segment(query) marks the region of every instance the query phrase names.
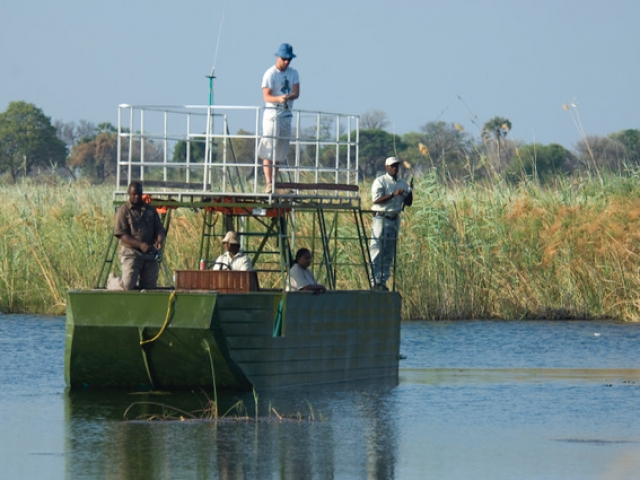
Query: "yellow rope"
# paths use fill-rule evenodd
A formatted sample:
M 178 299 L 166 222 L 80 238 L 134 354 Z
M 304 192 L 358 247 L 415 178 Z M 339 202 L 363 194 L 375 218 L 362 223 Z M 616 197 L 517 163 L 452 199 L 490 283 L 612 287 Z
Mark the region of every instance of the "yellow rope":
M 172 308 L 175 298 L 176 292 L 175 290 L 171 292 L 168 300 L 168 304 L 166 316 L 164 323 L 161 328 L 157 335 L 151 339 L 147 340 L 141 340 L 140 343 L 141 346 L 155 341 L 161 336 L 168 324 L 171 316 Z

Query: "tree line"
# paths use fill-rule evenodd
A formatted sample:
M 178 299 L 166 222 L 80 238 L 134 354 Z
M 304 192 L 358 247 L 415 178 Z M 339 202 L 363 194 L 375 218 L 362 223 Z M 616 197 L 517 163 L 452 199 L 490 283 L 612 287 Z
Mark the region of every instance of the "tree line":
M 557 177 L 584 173 L 625 172 L 633 170 L 640 165 L 640 129 L 627 129 L 604 136 L 584 135 L 572 151 L 559 144 L 526 143 L 511 138 L 512 122 L 507 118 L 496 116 L 486 121 L 479 129 L 481 135 L 474 137 L 456 122 L 428 121 L 416 132 L 399 135 L 387 132 L 389 121 L 384 111 L 372 110 L 360 115 L 359 169 L 361 179 L 371 179 L 383 170 L 384 159 L 393 154 L 411 165 L 411 175 L 434 174 L 444 182 L 457 182 L 500 179 L 510 182 L 533 181 L 548 183 Z M 114 182 L 117 171 L 117 130 L 111 123 L 69 122 L 52 121 L 35 105 L 24 102 L 12 102 L 0 116 L 0 181 L 15 182 L 22 177 L 62 176 L 97 184 Z M 179 142 L 174 147 L 172 160 L 182 162 L 188 153 L 196 162 L 204 157 L 204 144 Z M 255 142 L 251 139 L 234 138 L 232 147 L 240 163 L 253 163 Z M 311 162 L 318 154 L 329 163 L 336 157 L 333 147 L 317 152 L 310 145 L 302 153 L 302 161 Z M 144 145 L 146 154 L 155 152 L 153 142 Z M 332 125 L 322 125 L 321 130 L 332 131 Z M 239 135 L 251 133 L 240 129 Z

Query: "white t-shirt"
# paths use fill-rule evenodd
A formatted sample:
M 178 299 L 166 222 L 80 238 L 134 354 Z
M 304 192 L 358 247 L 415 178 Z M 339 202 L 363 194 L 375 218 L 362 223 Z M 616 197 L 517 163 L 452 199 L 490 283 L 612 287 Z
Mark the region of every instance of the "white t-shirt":
M 317 283 L 311 271 L 304 269 L 296 263 L 290 269 L 289 285 L 286 290 L 289 291 L 296 291 L 300 290 L 304 287 L 310 285 L 316 285 Z
M 269 88 L 274 96 L 286 95 L 292 93 L 294 84 L 300 84 L 298 72 L 294 68 L 288 67 L 285 71 L 281 71 L 274 65 L 265 72 L 262 82 L 262 88 Z M 282 107 L 284 104 L 266 103 L 266 107 Z M 289 110 L 293 108 L 293 100 L 291 100 L 286 104 Z

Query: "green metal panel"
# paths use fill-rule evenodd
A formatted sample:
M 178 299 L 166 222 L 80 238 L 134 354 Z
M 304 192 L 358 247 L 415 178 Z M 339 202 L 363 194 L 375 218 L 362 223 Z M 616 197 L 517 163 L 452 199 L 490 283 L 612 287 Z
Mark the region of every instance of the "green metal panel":
M 400 295 L 394 292 L 367 291 L 330 291 L 323 295 L 314 295 L 309 292 L 286 293 L 263 298 L 265 320 L 262 333 L 267 332 L 274 322 L 268 318 L 269 312 L 273 315 L 281 298 L 285 299 L 283 337 L 263 335 L 256 331 L 239 330 L 234 321 L 220 321 L 232 358 L 256 388 L 348 382 L 366 379 L 386 378 L 397 382 L 400 333 Z M 221 296 L 216 311 L 227 311 L 226 304 L 227 296 Z M 252 298 L 245 303 L 252 304 L 261 300 Z
M 166 328 L 162 330 L 172 294 L 168 291 L 132 292 L 94 291 L 69 291 L 65 372 L 67 383 L 74 388 L 94 387 L 182 389 L 200 387 L 209 390 L 214 385 L 232 388 L 266 388 L 297 385 L 312 385 L 386 379 L 397 383 L 400 333 L 400 295 L 393 292 L 356 291 L 330 291 L 320 296 L 307 292 L 286 293 L 270 291 L 219 295 L 214 292 L 176 292 Z M 282 335 L 274 337 L 273 330 L 278 309 L 282 301 Z M 161 333 L 156 340 L 141 346 L 139 341 L 152 339 Z
M 71 387 L 172 388 L 212 387 L 214 378 L 219 385 L 245 388 L 248 384 L 240 371 L 231 364 L 218 347 L 218 342 L 225 340 L 215 338 L 211 322 L 217 297 L 216 293 L 180 293 L 175 295 L 175 303 L 169 308 L 170 292 L 158 290 L 146 292 L 129 292 L 94 290 L 68 292 L 67 343 L 65 363 L 65 379 Z M 157 340 L 141 346 L 140 341 L 153 339 L 161 330 L 169 311 L 169 319 L 165 329 Z
M 69 299 L 72 303 L 71 308 L 74 325 L 90 326 L 147 327 L 161 327 L 166 319 L 171 291 L 167 290 L 132 291 L 84 290 L 77 290 L 68 292 Z M 200 294 L 188 292 L 181 292 L 175 296 L 175 314 L 171 320 L 172 327 L 206 329 L 210 327 L 213 309 L 216 301 L 216 296 L 215 292 Z

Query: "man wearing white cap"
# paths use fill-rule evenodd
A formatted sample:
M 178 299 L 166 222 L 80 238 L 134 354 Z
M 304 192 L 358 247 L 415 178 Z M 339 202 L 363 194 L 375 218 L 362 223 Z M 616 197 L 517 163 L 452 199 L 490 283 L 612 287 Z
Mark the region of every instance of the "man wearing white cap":
M 263 137 L 259 145 L 258 157 L 262 159 L 266 185 L 266 193 L 272 193 L 273 180 L 277 173 L 276 164 L 285 162 L 290 142 L 293 101 L 299 97 L 300 91 L 300 82 L 297 70 L 290 67 L 290 63 L 296 56 L 293 52 L 293 47 L 287 43 L 283 43 L 275 54 L 277 58 L 275 65 L 268 69 L 263 76 L 262 85 L 263 96 L 266 107 L 263 114 Z
M 212 266 L 212 270 L 228 270 L 249 271 L 253 270 L 252 262 L 246 254 L 240 250 L 240 243 L 237 233 L 233 231 L 228 231 L 222 241 L 222 244 L 225 246 L 226 252 L 218 257 Z
M 390 268 L 394 259 L 400 223 L 400 214 L 405 206 L 411 206 L 413 201 L 413 193 L 407 182 L 398 176 L 401 162 L 397 157 L 390 157 L 385 160 L 385 167 L 386 173 L 376 178 L 372 185 L 372 194 L 374 215 L 370 248 L 372 264 L 372 288 L 387 291 L 386 283 L 390 275 Z

